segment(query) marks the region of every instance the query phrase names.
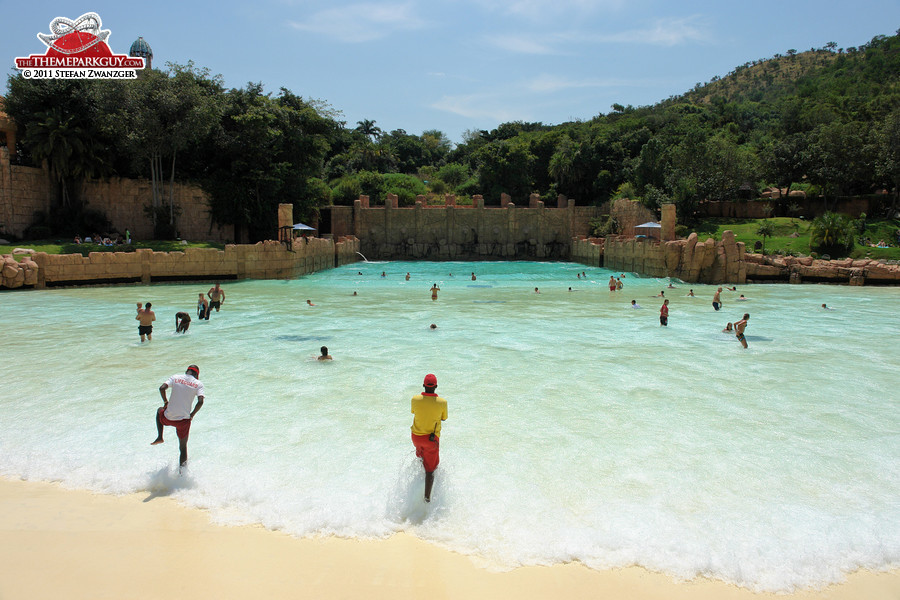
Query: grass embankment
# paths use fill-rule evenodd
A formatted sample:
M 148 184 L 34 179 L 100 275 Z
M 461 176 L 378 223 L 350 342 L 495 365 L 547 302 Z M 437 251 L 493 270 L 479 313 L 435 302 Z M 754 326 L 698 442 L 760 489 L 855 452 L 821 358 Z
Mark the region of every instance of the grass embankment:
M 0 254 L 9 254 L 16 248 L 32 249 L 38 252 L 45 252 L 49 254 L 81 254 L 86 257 L 90 252 L 132 252 L 138 249 L 147 248 L 157 251 L 171 252 L 176 251 L 183 251 L 187 248 L 207 248 L 224 249 L 224 244 L 209 242 L 195 242 L 184 244 L 180 241 L 159 240 L 136 242 L 129 244 L 106 246 L 99 244 L 88 243 L 76 244 L 72 242 L 63 242 L 59 240 L 35 240 L 6 245 L 0 244 Z
M 812 255 L 809 247 L 811 222 L 795 218 L 777 217 L 768 219 L 707 219 L 688 232 L 695 231 L 701 242 L 709 237 L 719 240 L 725 230 L 733 231 L 737 241 L 744 242 L 748 252 L 762 253 L 762 249 L 755 249 L 757 242 L 765 245 L 765 254 L 804 255 Z M 890 260 L 900 260 L 900 248 L 897 244 L 896 232 L 900 226 L 900 222 L 895 220 L 869 221 L 864 232 L 857 237 L 867 238 L 874 243 L 883 240 L 892 246 L 885 248 L 878 248 L 857 244 L 849 255 L 853 258 L 866 258 Z M 771 223 L 774 229 L 774 235 L 765 239 L 756 233 L 764 221 Z M 796 237 L 791 236 L 796 233 Z

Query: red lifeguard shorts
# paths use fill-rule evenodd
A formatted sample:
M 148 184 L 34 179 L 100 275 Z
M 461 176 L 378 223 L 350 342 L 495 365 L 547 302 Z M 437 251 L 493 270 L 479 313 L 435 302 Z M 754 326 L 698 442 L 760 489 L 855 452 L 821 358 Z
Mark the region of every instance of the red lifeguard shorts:
M 426 473 L 430 473 L 436 470 L 439 463 L 439 438 L 435 437 L 435 441 L 431 441 L 429 435 L 422 435 L 410 434 L 416 449 L 416 456 L 422 458 Z
M 187 439 L 189 435 L 189 432 L 192 420 L 191 419 L 175 420 L 170 420 L 165 417 L 164 411 L 165 411 L 164 407 L 160 407 L 158 410 L 158 416 L 163 425 L 173 426 L 176 430 L 177 436 L 180 439 Z

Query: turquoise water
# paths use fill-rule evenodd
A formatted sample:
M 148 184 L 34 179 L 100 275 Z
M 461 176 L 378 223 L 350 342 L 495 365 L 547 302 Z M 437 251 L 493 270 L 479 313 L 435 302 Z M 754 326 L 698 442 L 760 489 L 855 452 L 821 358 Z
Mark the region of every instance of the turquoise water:
M 711 309 L 712 286 L 672 282 L 669 327 L 658 325 L 659 293 L 670 281 L 626 274 L 624 291 L 608 292 L 609 271 L 564 263 L 392 263 L 355 264 L 289 281 L 224 282 L 228 300 L 208 322 L 194 320 L 187 335 L 174 335 L 174 312 L 194 310 L 197 294 L 211 285 L 192 284 L 65 289 L 0 294 L 0 351 L 5 366 L 0 401 L 5 426 L 0 441 L 0 475 L 52 481 L 105 493 L 169 495 L 225 524 L 254 523 L 300 536 L 386 537 L 399 530 L 472 557 L 479 566 L 495 569 L 578 561 L 598 570 L 636 564 L 677 578 L 712 577 L 757 590 L 784 591 L 834 582 L 858 568 L 880 569 L 900 566 L 900 412 L 898 408 L 898 289 L 807 285 L 747 285 L 723 294 L 723 311 Z M 167 444 L 151 447 L 160 382 L 197 362 L 208 397 L 192 428 L 189 470 L 178 476 L 175 430 L 167 429 Z M 449 406 L 432 504 L 422 503 L 423 478 L 409 438 L 409 401 L 432 371 Z M 152 343 L 140 344 L 133 315 L 136 301 L 152 301 L 158 318 Z M 720 329 L 749 311 L 748 350 Z M 334 362 L 315 361 L 321 345 L 328 345 Z M 442 289 L 434 303 L 429 290 L 434 282 Z

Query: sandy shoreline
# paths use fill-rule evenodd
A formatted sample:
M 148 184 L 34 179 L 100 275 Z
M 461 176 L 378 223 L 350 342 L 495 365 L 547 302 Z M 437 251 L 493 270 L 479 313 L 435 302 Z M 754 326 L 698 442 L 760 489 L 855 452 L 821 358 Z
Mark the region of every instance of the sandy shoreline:
M 498 574 L 477 568 L 470 559 L 401 534 L 387 540 L 299 539 L 258 527 L 220 527 L 212 524 L 202 511 L 187 509 L 167 498 L 148 499 L 148 494 L 108 496 L 64 489 L 56 484 L 0 479 L 0 596 L 1 600 L 77 598 L 144 599 L 169 598 L 195 599 L 298 598 L 353 598 L 382 599 L 461 598 L 520 599 L 557 598 L 701 599 L 892 600 L 900 599 L 900 570 L 888 573 L 859 572 L 850 576 L 846 583 L 791 595 L 758 594 L 716 581 L 675 582 L 668 577 L 636 568 L 599 572 L 574 564 L 546 567 L 528 567 Z

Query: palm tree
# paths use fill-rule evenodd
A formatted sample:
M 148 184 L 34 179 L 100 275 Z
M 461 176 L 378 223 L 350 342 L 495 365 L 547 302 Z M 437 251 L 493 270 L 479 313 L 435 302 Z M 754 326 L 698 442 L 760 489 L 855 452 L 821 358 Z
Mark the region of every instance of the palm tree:
M 374 120 L 365 119 L 357 122 L 357 126 L 355 130 L 373 141 L 377 141 L 382 136 L 383 132 L 380 128 L 376 126 Z
M 852 225 L 846 216 L 832 212 L 827 212 L 813 220 L 810 229 L 810 248 L 830 253 L 846 252 L 852 249 L 854 242 L 854 238 Z
M 775 232 L 773 224 L 767 220 L 764 220 L 759 226 L 756 233 L 763 237 L 762 254 L 764 255 L 766 254 L 765 249 L 765 241 L 767 237 L 773 236 Z

